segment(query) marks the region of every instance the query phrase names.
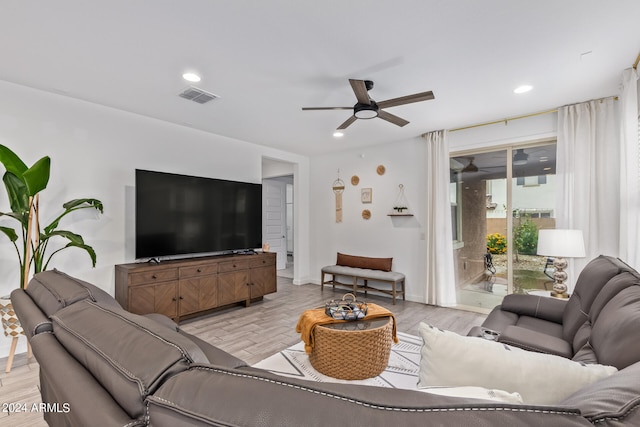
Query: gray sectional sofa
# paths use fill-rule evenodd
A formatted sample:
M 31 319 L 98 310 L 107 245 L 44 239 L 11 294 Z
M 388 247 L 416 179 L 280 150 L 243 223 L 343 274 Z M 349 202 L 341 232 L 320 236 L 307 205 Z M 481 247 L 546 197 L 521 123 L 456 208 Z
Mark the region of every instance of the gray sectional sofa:
M 41 395 L 44 402 L 68 406 L 68 411 L 45 413 L 45 419 L 51 426 L 296 426 L 494 426 L 586 426 L 594 424 L 606 426 L 640 425 L 640 351 L 640 289 L 637 272 L 632 282 L 618 293 L 629 292 L 622 304 L 613 296 L 609 303 L 601 303 L 600 317 L 608 314 L 608 304 L 615 301 L 615 307 L 627 321 L 605 323 L 607 327 L 623 329 L 616 336 L 621 341 L 614 344 L 611 337 L 603 343 L 615 346 L 615 351 L 627 356 L 615 359 L 621 363 L 619 372 L 582 389 L 553 406 L 534 406 L 498 403 L 487 400 L 441 396 L 422 392 L 354 385 L 319 383 L 281 377 L 246 365 L 242 361 L 203 341 L 182 331 L 169 319 L 160 315 L 140 316 L 124 311 L 113 298 L 95 286 L 54 270 L 41 273 L 34 277 L 26 290 L 15 290 L 12 294 L 12 302 L 26 332 L 40 366 Z M 603 357 L 599 346 L 604 342 L 588 340 L 596 357 Z M 595 338 L 599 323 L 594 323 L 591 330 Z M 587 334 L 586 328 L 580 328 L 581 339 Z M 490 324 L 494 329 L 502 324 Z

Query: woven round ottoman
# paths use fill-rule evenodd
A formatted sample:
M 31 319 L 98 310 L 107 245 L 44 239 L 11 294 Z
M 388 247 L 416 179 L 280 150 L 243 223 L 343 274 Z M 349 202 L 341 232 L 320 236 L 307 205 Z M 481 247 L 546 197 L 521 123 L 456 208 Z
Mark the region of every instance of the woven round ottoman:
M 387 367 L 391 348 L 393 341 L 392 334 L 393 326 L 391 317 L 384 317 L 378 319 L 340 323 L 316 326 L 314 330 L 314 346 L 309 358 L 313 367 L 322 374 L 335 378 L 349 380 L 365 379 L 377 376 Z

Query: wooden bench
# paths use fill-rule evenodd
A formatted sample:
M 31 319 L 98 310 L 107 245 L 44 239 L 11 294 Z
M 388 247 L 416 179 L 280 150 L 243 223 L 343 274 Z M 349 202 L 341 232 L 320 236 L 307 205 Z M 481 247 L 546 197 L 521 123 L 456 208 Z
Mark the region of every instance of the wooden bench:
M 349 288 L 354 294 L 359 291 L 363 291 L 365 296 L 367 296 L 368 291 L 372 291 L 387 294 L 392 296 L 392 304 L 395 305 L 396 296 L 401 296 L 405 301 L 405 275 L 401 273 L 390 271 L 392 258 L 374 258 L 346 255 L 338 253 L 338 260 L 336 265 L 325 266 L 321 270 L 321 291 L 323 291 L 325 284 L 331 284 L 334 290 L 336 285 Z M 370 284 L 369 281 L 388 283 L 391 289 L 385 289 L 374 284 Z M 340 282 L 339 277 L 351 278 L 350 283 Z M 331 280 L 327 279 L 326 275 L 331 275 Z

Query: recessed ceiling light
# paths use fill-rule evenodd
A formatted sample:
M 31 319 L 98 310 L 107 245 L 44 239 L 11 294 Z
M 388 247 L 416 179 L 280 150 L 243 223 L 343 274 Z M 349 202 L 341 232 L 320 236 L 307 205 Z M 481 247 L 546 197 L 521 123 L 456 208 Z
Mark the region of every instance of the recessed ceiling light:
M 524 85 L 520 86 L 515 89 L 514 88 L 514 93 L 519 94 L 525 93 L 530 91 L 534 88 L 530 85 Z
M 181 76 L 187 81 L 192 82 L 198 82 L 201 80 L 200 76 L 194 73 L 193 73 L 187 72 L 189 73 L 185 73 Z
M 333 133 L 333 136 L 337 138 L 343 137 L 344 135 L 344 133 L 339 131 L 337 131 Z

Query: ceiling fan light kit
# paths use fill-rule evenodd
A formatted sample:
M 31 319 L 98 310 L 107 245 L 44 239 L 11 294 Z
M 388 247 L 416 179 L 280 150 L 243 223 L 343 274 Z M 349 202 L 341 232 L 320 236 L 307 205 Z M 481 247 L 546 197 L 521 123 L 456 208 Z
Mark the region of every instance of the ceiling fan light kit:
M 357 103 L 354 107 L 354 116 L 359 119 L 370 119 L 378 117 L 378 107 L 375 101 L 371 101 L 371 104 L 365 104 Z
M 433 92 L 429 91 L 387 100 L 377 103 L 369 97 L 368 91 L 372 89 L 374 85 L 373 81 L 369 80 L 363 80 L 349 79 L 350 84 L 358 102 L 352 107 L 303 107 L 302 111 L 315 110 L 353 110 L 353 115 L 340 125 L 337 129 L 341 131 L 345 129 L 358 119 L 372 119 L 377 117 L 403 128 L 409 121 L 394 115 L 383 110 L 383 109 L 402 105 L 434 99 Z
M 519 166 L 528 164 L 528 154 L 524 152 L 524 149 L 517 149 L 516 152 L 513 157 L 513 165 Z

